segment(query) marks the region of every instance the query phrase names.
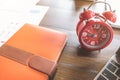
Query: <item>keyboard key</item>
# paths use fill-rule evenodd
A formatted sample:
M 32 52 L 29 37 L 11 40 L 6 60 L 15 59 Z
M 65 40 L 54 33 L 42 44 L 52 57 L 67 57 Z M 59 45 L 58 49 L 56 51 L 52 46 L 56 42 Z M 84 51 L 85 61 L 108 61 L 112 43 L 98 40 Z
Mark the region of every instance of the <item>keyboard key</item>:
M 120 79 L 120 67 L 115 74 L 118 76 L 119 76 Z
M 111 63 L 115 65 L 119 68 L 120 68 L 120 64 L 117 63 L 113 60 L 111 60 Z
M 111 72 L 106 69 L 101 73 L 110 80 L 116 80 L 118 78 L 116 76 L 111 73 Z
M 110 71 L 115 72 L 115 71 L 117 68 L 117 67 L 110 63 L 107 65 L 107 67 Z
M 96 79 L 99 80 L 108 80 L 106 79 L 101 75 Z

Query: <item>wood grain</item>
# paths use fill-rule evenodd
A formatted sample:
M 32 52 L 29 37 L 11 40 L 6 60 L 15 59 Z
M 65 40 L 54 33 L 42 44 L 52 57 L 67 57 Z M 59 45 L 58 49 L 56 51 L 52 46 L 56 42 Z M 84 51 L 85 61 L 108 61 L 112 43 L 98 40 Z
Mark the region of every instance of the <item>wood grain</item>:
M 56 73 L 53 80 L 93 80 L 94 78 L 101 69 L 113 54 L 115 54 L 116 50 L 119 48 L 120 40 L 120 30 L 118 29 L 114 29 L 114 38 L 112 42 L 108 47 L 103 49 L 100 51 L 95 51 L 91 52 L 87 51 L 82 48 L 81 47 L 79 42 L 78 41 L 76 33 L 76 26 L 78 22 L 79 18 L 79 13 L 83 11 L 83 8 L 85 8 L 89 6 L 91 2 L 89 2 L 82 0 L 41 0 L 36 4 L 38 5 L 49 6 L 50 8 L 40 24 L 38 25 L 53 29 L 65 32 L 69 33 L 68 34 L 68 40 L 66 45 L 62 53 L 62 55 L 60 58 L 59 64 L 58 64 Z

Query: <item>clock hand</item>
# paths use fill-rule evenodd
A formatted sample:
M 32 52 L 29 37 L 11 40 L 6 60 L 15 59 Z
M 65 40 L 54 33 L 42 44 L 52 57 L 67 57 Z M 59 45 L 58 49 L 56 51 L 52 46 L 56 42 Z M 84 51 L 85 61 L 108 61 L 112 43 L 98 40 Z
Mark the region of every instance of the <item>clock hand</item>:
M 98 36 L 95 34 L 87 34 L 87 36 L 89 36 L 93 38 L 96 38 Z
M 105 27 L 103 27 L 99 29 L 97 35 L 99 35 L 104 28 Z

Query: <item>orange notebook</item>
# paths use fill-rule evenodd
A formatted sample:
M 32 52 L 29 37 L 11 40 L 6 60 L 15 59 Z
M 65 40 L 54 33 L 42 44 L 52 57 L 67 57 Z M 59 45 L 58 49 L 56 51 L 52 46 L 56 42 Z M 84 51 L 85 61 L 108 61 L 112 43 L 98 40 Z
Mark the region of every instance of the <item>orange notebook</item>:
M 56 69 L 57 64 L 61 54 L 66 42 L 67 38 L 67 34 L 63 32 L 58 31 L 46 28 L 43 27 L 30 24 L 26 24 L 28 23 L 24 24 L 22 28 L 13 35 L 0 49 L 0 55 L 1 55 L 8 58 L 13 60 L 14 61 L 18 62 L 25 66 L 25 65 L 40 72 L 47 74 L 48 76 L 52 76 L 52 75 Z M 23 71 L 24 75 L 26 72 Z M 29 80 L 28 79 L 25 79 L 25 80 Z M 29 79 L 30 80 L 32 80 L 33 79 Z M 11 67 L 14 65 L 10 66 Z M 7 80 L 6 78 L 5 80 Z M 23 80 L 22 78 L 21 80 Z M 42 80 L 41 78 L 40 80 Z
M 48 80 L 48 75 L 37 71 L 24 65 L 17 62 L 9 59 L 2 56 L 0 56 L 0 65 L 1 63 L 0 68 L 0 80 Z

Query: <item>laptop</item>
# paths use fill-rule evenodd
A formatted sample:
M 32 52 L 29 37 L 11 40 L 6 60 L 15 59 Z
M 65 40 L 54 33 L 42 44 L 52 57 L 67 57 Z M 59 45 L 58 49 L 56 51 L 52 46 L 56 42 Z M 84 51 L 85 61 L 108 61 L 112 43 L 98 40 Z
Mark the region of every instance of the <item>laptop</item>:
M 116 54 L 113 55 L 110 59 L 101 70 L 94 79 L 95 80 L 120 80 L 120 48 L 119 48 L 116 53 Z

